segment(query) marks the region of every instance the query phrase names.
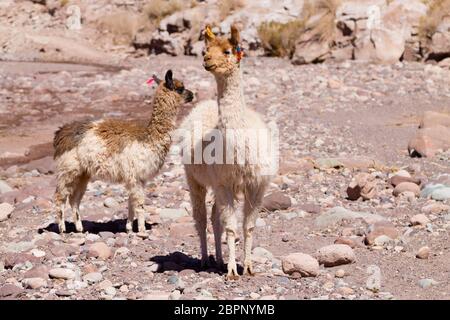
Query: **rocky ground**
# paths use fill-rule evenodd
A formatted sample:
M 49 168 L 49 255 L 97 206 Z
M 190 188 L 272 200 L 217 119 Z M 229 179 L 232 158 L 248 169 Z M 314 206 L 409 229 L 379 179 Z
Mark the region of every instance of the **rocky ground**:
M 450 217 L 450 152 L 440 152 L 432 158 L 411 158 L 407 151 L 408 142 L 415 134 L 422 115 L 426 111 L 450 113 L 450 72 L 437 66 L 415 63 L 398 63 L 394 65 L 373 65 L 351 61 L 335 64 L 293 66 L 286 60 L 271 58 L 247 58 L 244 62 L 244 86 L 248 105 L 263 114 L 267 121 L 275 120 L 280 130 L 280 174 L 273 180 L 257 225 L 254 249 L 255 277 L 243 277 L 238 282 L 227 282 L 220 269 L 199 269 L 199 244 L 193 224 L 187 187 L 178 155 L 174 151 L 167 159 L 161 174 L 147 186 L 146 215 L 148 238 L 125 233 L 125 220 L 127 213 L 127 196 L 123 187 L 97 181 L 89 185 L 81 209 L 85 234 L 76 234 L 68 221 L 68 234 L 57 234 L 52 203 L 55 181 L 51 142 L 53 133 L 60 125 L 75 119 L 105 117 L 150 118 L 152 90 L 144 82 L 154 72 L 161 74 L 170 67 L 197 95 L 195 102 L 215 96 L 214 78 L 202 69 L 200 58 L 161 56 L 131 59 L 129 69 L 64 64 L 0 62 L 0 299 L 360 299 L 450 299 L 450 254 L 449 239 Z M 242 255 L 242 240 L 237 245 L 240 259 Z M 213 239 L 211 231 L 208 240 L 212 251 Z M 193 104 L 184 108 L 182 117 L 189 111 Z

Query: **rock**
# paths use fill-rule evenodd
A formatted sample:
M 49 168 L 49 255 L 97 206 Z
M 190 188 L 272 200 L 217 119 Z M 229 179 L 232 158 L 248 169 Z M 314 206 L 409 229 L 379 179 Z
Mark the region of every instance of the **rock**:
M 400 170 L 396 171 L 392 177 L 403 178 L 407 179 L 412 178 L 410 174 L 407 170 L 401 169 L 403 170 Z
M 44 251 L 36 249 L 32 249 L 30 252 L 32 255 L 38 258 L 44 257 L 47 254 Z
M 350 246 L 352 249 L 358 246 L 358 244 L 352 239 L 340 237 L 334 241 L 334 244 L 344 244 Z
M 319 264 L 317 260 L 311 256 L 307 254 L 301 253 L 292 253 L 282 258 L 282 264 L 283 272 L 290 275 L 294 273 L 299 273 L 303 277 L 316 277 L 319 273 Z
M 104 206 L 108 208 L 114 208 L 119 206 L 119 203 L 114 198 L 110 197 L 109 197 L 104 200 Z
M 320 158 L 315 160 L 314 165 L 315 168 L 323 170 L 332 169 L 338 169 L 343 168 L 346 166 L 345 165 L 340 159 L 334 158 Z
M 99 242 L 92 244 L 89 248 L 88 253 L 88 257 L 99 258 L 105 260 L 106 260 L 111 257 L 112 253 L 111 249 L 105 243 L 101 242 Z
M 364 200 L 369 200 L 375 197 L 377 192 L 376 188 L 376 184 L 374 181 L 375 177 L 367 173 L 360 173 L 355 177 L 349 185 L 347 189 L 348 200 L 349 199 L 354 201 L 359 199 L 360 197 Z
M 95 234 L 92 234 L 90 233 L 86 235 L 85 239 L 86 241 L 90 241 L 94 242 L 100 240 L 101 237 L 99 235 Z
M 322 62 L 327 59 L 331 55 L 330 48 L 327 42 L 323 41 L 319 41 L 311 39 L 302 39 L 296 46 L 294 55 L 292 59 L 293 64 L 297 65 Z
M 5 247 L 6 251 L 9 252 L 18 253 L 28 251 L 34 248 L 35 246 L 33 242 L 27 241 L 22 241 L 18 242 L 11 242 L 6 244 Z
M 10 218 L 11 215 L 14 210 L 14 206 L 8 203 L 1 203 L 0 206 L 0 222 L 6 221 L 6 220 Z
M 412 226 L 420 225 L 424 226 L 431 222 L 430 221 L 427 216 L 426 216 L 423 214 L 418 214 L 411 217 L 410 222 Z
M 289 220 L 287 221 L 300 217 L 298 216 L 302 216 L 299 213 L 295 212 L 283 212 L 279 215 L 285 220 Z
M 415 196 L 419 196 L 420 194 L 420 188 L 417 184 L 410 182 L 402 182 L 396 186 L 393 192 L 394 196 L 398 196 L 406 192 L 410 192 L 414 193 Z
M 373 223 L 379 221 L 386 220 L 382 216 L 375 214 L 368 213 L 364 212 L 356 212 L 348 210 L 342 207 L 334 207 L 316 218 L 315 223 L 317 227 L 323 228 L 327 227 L 331 225 L 336 224 L 344 220 L 349 221 L 353 221 L 359 219 L 361 219 L 368 223 Z
M 44 265 L 34 266 L 31 270 L 29 270 L 23 275 L 25 279 L 26 278 L 41 278 L 45 280 L 49 278 L 49 273 L 48 268 Z
M 25 287 L 25 288 L 36 289 L 37 289 L 48 286 L 47 285 L 47 281 L 41 278 L 37 277 L 38 278 L 26 278 L 22 281 Z
M 274 258 L 273 254 L 271 252 L 264 248 L 260 247 L 255 247 L 257 248 L 254 248 L 252 253 L 253 259 L 254 260 L 262 263 L 266 263 L 268 261 L 272 261 Z
M 249 295 L 251 299 L 256 300 L 260 298 L 260 294 L 259 294 L 255 292 L 251 292 L 253 293 L 249 293 L 251 294 Z
M 387 245 L 393 243 L 393 239 L 385 235 L 381 235 L 374 239 L 373 245 L 374 244 L 376 246 L 380 246 L 382 247 Z
M 107 294 L 109 296 L 114 297 L 116 294 L 116 289 L 113 287 L 111 286 L 104 289 L 105 294 Z
M 354 290 L 352 288 L 346 287 L 341 287 L 337 289 L 338 293 L 344 296 L 348 296 L 354 294 Z
M 326 267 L 331 267 L 355 262 L 356 258 L 354 253 L 351 247 L 346 245 L 340 244 L 334 244 L 323 247 L 317 251 L 316 256 L 317 260 Z
M 265 220 L 261 218 L 257 218 L 255 225 L 255 226 L 259 228 L 267 226 L 266 225 L 266 224 Z
M 23 289 L 15 285 L 11 284 L 4 284 L 4 285 L 0 287 L 0 297 L 8 297 L 13 296 L 11 297 L 16 297 L 19 295 L 23 292 Z
M 422 259 L 428 259 L 430 252 L 430 248 L 428 246 L 424 246 L 419 249 L 416 255 L 417 258 Z
M 426 214 L 439 214 L 443 212 L 447 212 L 450 211 L 450 206 L 439 203 L 432 203 L 422 208 L 422 212 Z
M 421 182 L 421 180 L 416 178 L 400 176 L 401 175 L 395 175 L 389 179 L 389 183 L 393 186 L 395 187 L 404 182 L 414 183 L 415 184 L 420 186 Z
M 418 281 L 418 284 L 421 288 L 426 289 L 430 287 L 438 284 L 438 282 L 433 279 L 422 279 Z
M 14 266 L 21 264 L 23 264 L 28 261 L 33 263 L 39 261 L 39 259 L 29 254 L 18 253 L 14 253 L 10 252 L 3 255 L 2 253 L 2 255 L 4 258 L 4 264 L 5 268 L 10 269 L 14 268 Z
M 441 125 L 436 125 L 436 126 L 419 129 L 414 137 L 410 141 L 408 145 L 408 151 L 411 157 L 433 157 L 440 150 L 444 151 L 450 149 L 450 127 L 446 127 Z
M 169 300 L 180 300 L 181 296 L 181 294 L 180 290 L 175 290 L 172 292 L 171 293 L 169 297 Z
M 101 281 L 98 285 L 99 289 L 104 290 L 109 287 L 113 287 L 113 283 L 109 280 L 105 280 Z
M 72 270 L 64 268 L 54 268 L 49 270 L 49 275 L 51 278 L 69 280 L 75 278 L 75 272 Z
M 101 281 L 103 278 L 102 274 L 98 272 L 92 272 L 83 276 L 83 280 L 89 283 L 90 284 L 94 284 Z
M 115 234 L 111 232 L 107 231 L 101 231 L 103 232 L 99 232 L 99 236 L 103 239 L 108 240 L 106 239 L 114 238 L 115 236 Z
M 285 210 L 292 206 L 290 197 L 281 192 L 277 191 L 268 195 L 263 198 L 263 206 L 266 210 L 270 211 L 281 210 Z
M 374 224 L 369 226 L 365 239 L 365 243 L 368 245 L 374 245 L 375 243 L 375 239 L 376 239 L 381 236 L 386 236 L 390 238 L 391 240 L 393 239 L 397 239 L 400 235 L 400 234 L 393 224 L 387 221 L 382 221 L 384 222 L 378 222 Z
M 419 126 L 419 128 L 427 128 L 436 126 L 441 125 L 446 127 L 450 127 L 450 114 L 442 113 L 431 111 L 425 111 L 421 119 Z
M 450 199 L 450 186 L 447 186 L 443 184 L 434 184 L 430 183 L 422 190 L 421 195 L 422 197 L 426 198 L 430 197 L 435 200 L 440 201 L 445 201 Z
M 143 300 L 169 300 L 169 298 L 171 294 L 170 292 L 154 291 L 147 294 L 143 297 Z
M 341 269 L 337 270 L 335 273 L 335 277 L 338 278 L 342 278 L 344 277 L 346 273 L 345 274 L 345 270 Z
M 0 195 L 5 193 L 13 191 L 13 190 L 5 181 L 1 180 L 0 181 Z
M 356 46 L 354 54 L 356 60 L 371 61 L 379 63 L 395 63 L 399 61 L 405 49 L 405 37 L 400 29 L 390 29 L 380 26 L 364 32 L 361 32 L 355 42 Z
M 366 288 L 371 291 L 374 292 L 379 292 L 381 288 L 381 271 L 379 267 L 375 265 L 371 265 L 367 267 L 367 272 L 371 275 L 367 278 L 366 283 Z
M 158 213 L 162 220 L 166 221 L 171 220 L 176 220 L 182 217 L 188 216 L 188 212 L 184 209 L 183 208 L 179 209 L 174 209 L 164 208 L 158 210 Z

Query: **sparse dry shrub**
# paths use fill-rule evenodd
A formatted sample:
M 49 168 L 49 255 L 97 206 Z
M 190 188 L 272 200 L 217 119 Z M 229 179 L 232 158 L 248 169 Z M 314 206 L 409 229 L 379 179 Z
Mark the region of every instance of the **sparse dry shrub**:
M 219 8 L 220 16 L 222 20 L 229 16 L 231 13 L 245 6 L 246 1 L 244 0 L 220 0 L 218 3 Z
M 263 22 L 258 28 L 258 34 L 262 45 L 264 49 L 269 56 L 276 56 L 283 57 L 287 56 L 291 57 L 295 49 L 295 43 L 304 30 L 304 22 L 301 20 L 295 20 L 284 24 L 277 22 Z
M 114 42 L 117 44 L 130 44 L 137 32 L 142 28 L 146 26 L 150 27 L 149 21 L 144 16 L 124 10 L 121 10 L 102 17 L 99 24 L 101 28 L 110 32 L 114 35 Z
M 258 29 L 258 33 L 263 47 L 268 55 L 273 56 L 287 56 L 291 57 L 295 50 L 296 43 L 303 35 L 307 33 L 309 39 L 330 42 L 334 39 L 336 32 L 336 12 L 342 1 L 343 0 L 308 0 L 305 1 L 301 16 L 295 20 L 284 24 L 276 22 L 265 22 L 260 25 Z
M 176 12 L 191 6 L 192 2 L 191 1 L 175 0 L 150 0 L 144 7 L 143 11 L 146 16 L 151 20 L 159 22 L 161 20 L 165 17 L 170 15 Z
M 426 15 L 421 18 L 419 25 L 419 36 L 420 40 L 426 44 L 430 41 L 433 35 L 436 31 L 438 26 L 442 22 L 445 17 L 450 17 L 450 0 L 425 0 L 424 3 L 428 6 L 428 10 Z
M 335 36 L 336 30 L 336 12 L 338 8 L 342 2 L 342 0 L 310 0 L 305 2 L 301 18 L 305 20 L 306 28 L 311 31 L 312 35 L 317 38 L 321 41 L 328 41 L 332 40 Z

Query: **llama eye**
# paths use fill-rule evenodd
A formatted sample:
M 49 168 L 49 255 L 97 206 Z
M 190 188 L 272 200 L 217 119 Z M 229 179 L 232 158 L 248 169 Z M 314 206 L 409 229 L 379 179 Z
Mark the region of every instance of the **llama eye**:
M 178 88 L 176 89 L 177 93 L 182 94 L 184 91 L 185 90 L 184 87 L 180 87 L 182 88 Z
M 224 54 L 229 55 L 231 54 L 231 50 L 226 50 L 225 49 Z

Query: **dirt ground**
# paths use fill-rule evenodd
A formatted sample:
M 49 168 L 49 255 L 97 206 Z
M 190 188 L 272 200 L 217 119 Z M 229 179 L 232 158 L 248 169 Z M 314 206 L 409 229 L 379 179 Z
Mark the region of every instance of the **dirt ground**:
M 0 201 L 14 204 L 13 216 L 0 224 L 0 299 L 291 299 L 450 299 L 450 219 L 449 200 L 437 201 L 421 197 L 395 197 L 387 181 L 392 172 L 403 169 L 426 182 L 445 181 L 450 186 L 450 153 L 442 153 L 433 158 L 410 158 L 407 149 L 408 142 L 414 134 L 424 111 L 450 112 L 450 72 L 435 66 L 418 63 L 400 63 L 390 66 L 351 62 L 332 64 L 292 66 L 289 61 L 275 58 L 248 58 L 244 60 L 244 86 L 247 105 L 261 113 L 267 121 L 275 121 L 280 131 L 280 174 L 273 180 L 269 192 L 278 191 L 291 198 L 291 205 L 285 210 L 262 211 L 256 229 L 254 261 L 257 275 L 234 282 L 226 281 L 223 272 L 214 268 L 199 270 L 199 243 L 192 220 L 188 192 L 182 167 L 175 151 L 168 156 L 161 174 L 146 187 L 147 228 L 150 235 L 146 240 L 124 231 L 127 212 L 127 195 L 124 187 L 100 182 L 91 183 L 83 200 L 81 210 L 85 234 L 75 234 L 73 224 L 68 223 L 69 233 L 60 235 L 56 231 L 52 197 L 55 184 L 52 141 L 54 131 L 63 124 L 76 119 L 108 117 L 150 119 L 153 90 L 144 83 L 153 72 L 162 75 L 169 67 L 196 95 L 194 102 L 183 109 L 181 120 L 198 101 L 215 97 L 216 90 L 213 77 L 204 70 L 200 58 L 160 56 L 129 60 L 130 68 L 118 69 L 84 65 L 0 62 L 0 178 L 15 190 L 0 195 Z M 303 278 L 284 274 L 281 264 L 282 256 L 296 252 L 311 254 L 343 237 L 351 240 L 356 259 L 354 263 L 320 269 L 319 276 Z M 346 220 L 326 226 L 318 226 L 317 218 L 336 207 L 379 215 L 389 221 L 399 233 L 399 237 L 386 245 L 369 246 L 362 243 L 370 224 L 360 220 Z M 347 200 L 346 187 L 358 172 L 368 172 L 377 177 L 378 195 L 369 201 Z M 90 245 L 103 241 L 110 251 L 106 260 L 90 256 Z M 369 266 L 380 271 L 381 288 L 368 290 Z M 74 272 L 67 280 L 57 278 L 49 271 L 57 266 Z M 411 226 L 410 218 L 423 212 L 430 220 L 426 225 Z M 415 254 L 426 245 L 430 251 L 428 259 L 418 259 Z M 46 285 L 33 289 L 29 278 L 43 278 Z M 325 164 L 336 157 L 349 164 L 329 167 Z M 109 196 L 118 201 L 117 206 L 107 207 L 105 201 Z M 430 212 L 423 208 L 430 206 L 444 206 L 441 211 Z M 242 263 L 242 241 L 238 241 L 238 262 Z M 211 255 L 214 247 L 211 231 L 208 237 Z

